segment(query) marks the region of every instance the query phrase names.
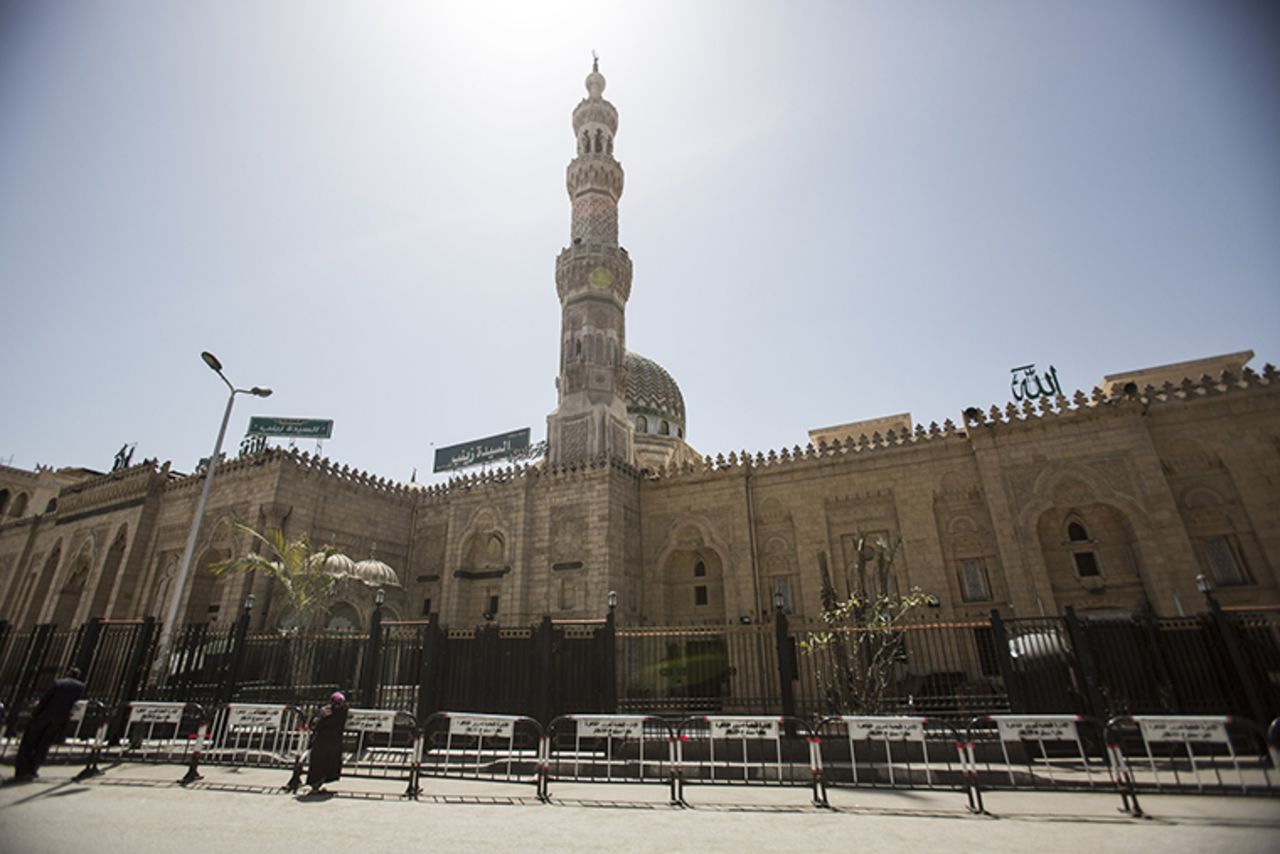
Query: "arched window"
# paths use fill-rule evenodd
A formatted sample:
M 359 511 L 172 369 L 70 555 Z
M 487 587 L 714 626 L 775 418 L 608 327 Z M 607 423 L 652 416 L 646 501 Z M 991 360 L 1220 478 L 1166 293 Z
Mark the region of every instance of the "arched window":
M 9 501 L 10 495 L 9 491 L 6 489 L 0 489 L 0 517 L 3 517 L 4 513 Z
M 670 426 L 668 421 L 662 420 L 659 426 L 659 433 L 662 435 L 670 435 Z
M 677 434 L 678 438 L 683 438 L 683 431 L 681 427 L 677 427 Z
M 694 565 L 694 577 L 706 577 L 706 564 L 700 560 Z
M 1092 548 L 1093 542 L 1090 538 L 1086 529 L 1080 521 L 1075 520 L 1068 522 L 1067 529 L 1068 543 L 1078 578 L 1096 577 L 1101 576 L 1101 570 L 1096 551 Z
M 28 497 L 26 493 L 21 493 L 13 500 L 9 515 L 11 518 L 19 518 L 25 514 L 28 501 Z
M 597 129 L 595 137 L 595 153 L 602 153 L 604 148 L 603 143 L 603 131 L 598 129 Z
M 46 514 L 55 512 L 57 508 L 57 497 L 50 499 L 46 506 L 45 511 Z
M 359 613 L 354 606 L 346 602 L 337 602 L 330 608 L 326 617 L 325 630 L 336 632 L 355 632 L 361 628 L 362 621 Z
M 643 415 L 637 415 L 635 421 L 635 428 L 638 433 L 647 433 L 648 429 L 648 425 L 647 418 Z

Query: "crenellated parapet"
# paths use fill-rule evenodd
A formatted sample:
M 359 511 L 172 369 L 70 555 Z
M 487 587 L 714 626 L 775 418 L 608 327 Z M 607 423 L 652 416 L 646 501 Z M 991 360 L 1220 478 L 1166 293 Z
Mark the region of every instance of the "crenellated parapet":
M 948 419 L 941 426 L 934 422 L 927 427 L 918 424 L 914 430 L 888 430 L 884 435 L 877 431 L 870 436 L 849 437 L 843 441 L 812 443 L 752 454 L 747 451 L 705 456 L 699 463 L 670 464 L 658 470 L 647 470 L 643 473 L 650 481 L 725 475 L 736 476 L 752 471 L 776 469 L 800 465 L 822 465 L 836 460 L 897 449 L 965 440 L 965 432 Z
M 366 471 L 355 469 L 346 464 L 340 466 L 326 457 L 290 450 L 277 452 L 282 455 L 282 460 L 301 471 L 306 476 L 316 477 L 332 482 L 343 483 L 392 498 L 410 500 L 416 497 L 422 490 L 417 486 L 400 483 L 387 478 L 374 475 Z
M 970 429 L 1026 426 L 1052 418 L 1082 418 L 1129 414 L 1136 407 L 1146 414 L 1152 407 L 1173 406 L 1220 395 L 1246 393 L 1273 388 L 1277 373 L 1275 367 L 1267 363 L 1260 374 L 1246 367 L 1240 374 L 1227 370 L 1217 376 L 1203 375 L 1197 380 L 1186 378 L 1180 383 L 1165 382 L 1159 387 L 1154 386 L 1121 388 L 1110 394 L 1097 386 L 1088 394 L 1078 389 L 1069 399 L 1063 395 L 1041 397 L 1036 403 L 1026 399 L 1019 405 L 1011 402 L 1002 407 L 993 404 L 985 414 L 978 407 L 966 411 L 965 417 Z
M 148 459 L 134 466 L 66 486 L 60 492 L 58 500 L 58 511 L 61 516 L 70 516 L 89 508 L 108 506 L 143 498 L 159 483 L 169 478 L 169 463 L 159 464 L 158 460 Z
M 630 463 L 615 456 L 598 455 L 589 459 L 553 465 L 545 462 L 520 464 L 454 476 L 442 484 L 427 486 L 416 491 L 419 500 L 428 504 L 441 504 L 460 493 L 495 488 L 505 488 L 512 484 L 520 483 L 552 485 L 607 471 L 612 471 L 637 480 L 642 476 L 642 472 Z
M 670 464 L 656 470 L 645 470 L 642 475 L 651 481 L 741 475 L 749 471 L 780 470 L 786 467 L 822 465 L 831 461 L 969 441 L 969 431 L 977 429 L 998 429 L 1046 423 L 1047 418 L 1085 418 L 1131 414 L 1136 406 L 1141 412 L 1157 406 L 1172 406 L 1220 395 L 1247 393 L 1275 388 L 1276 368 L 1268 363 L 1260 374 L 1247 368 L 1239 375 L 1227 370 L 1216 377 L 1205 375 L 1198 380 L 1186 379 L 1181 384 L 1166 383 L 1159 388 L 1153 386 L 1110 395 L 1096 387 L 1089 394 L 1078 390 L 1071 396 L 1043 397 L 1036 403 L 1025 401 L 1020 405 L 1009 403 L 1004 408 L 994 405 L 985 414 L 977 408 L 966 411 L 967 429 L 948 419 L 941 425 L 934 421 L 927 427 L 918 424 L 911 430 L 889 430 L 830 443 L 823 441 L 752 454 L 746 451 L 704 457 L 699 463 Z

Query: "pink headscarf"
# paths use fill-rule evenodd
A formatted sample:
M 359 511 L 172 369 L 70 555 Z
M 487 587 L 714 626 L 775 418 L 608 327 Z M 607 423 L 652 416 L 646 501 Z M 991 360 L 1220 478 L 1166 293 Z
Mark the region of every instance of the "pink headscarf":
M 340 705 L 345 704 L 346 700 L 345 695 L 341 692 L 334 692 L 330 698 L 330 702 L 336 705 Z

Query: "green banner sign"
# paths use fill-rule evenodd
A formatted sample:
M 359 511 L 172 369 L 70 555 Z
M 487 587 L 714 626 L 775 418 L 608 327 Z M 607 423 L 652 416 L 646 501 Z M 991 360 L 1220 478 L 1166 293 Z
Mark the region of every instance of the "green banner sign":
M 530 443 L 530 427 L 435 450 L 434 472 L 451 471 L 478 464 L 493 462 L 525 456 Z
M 246 435 L 254 435 L 297 438 L 329 439 L 332 434 L 333 420 L 271 417 L 260 417 L 256 416 L 251 418 Z

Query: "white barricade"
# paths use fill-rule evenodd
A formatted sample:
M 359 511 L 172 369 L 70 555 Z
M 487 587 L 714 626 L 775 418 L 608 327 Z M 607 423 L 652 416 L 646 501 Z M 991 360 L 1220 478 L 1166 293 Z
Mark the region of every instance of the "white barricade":
M 964 756 L 951 727 L 929 729 L 929 718 L 921 716 L 864 716 L 852 715 L 826 718 L 819 725 L 818 733 L 824 747 L 822 762 L 825 779 L 830 784 L 848 783 L 854 786 L 909 788 L 916 787 L 961 788 L 964 783 Z M 932 758 L 930 754 L 930 735 L 937 741 L 939 735 L 946 739 L 947 749 L 940 752 L 935 742 Z M 836 757 L 836 744 L 848 748 L 848 762 Z M 954 746 L 956 750 L 954 763 L 947 752 Z
M 455 712 L 439 712 L 429 717 L 423 728 L 422 773 L 428 776 L 471 778 L 533 783 L 541 788 L 541 752 L 542 728 L 529 717 Z
M 200 747 L 197 743 L 198 726 L 206 721 L 203 709 L 195 703 L 173 702 L 135 701 L 129 703 L 123 731 L 123 743 L 120 749 L 122 757 L 132 761 L 155 762 L 186 762 L 190 760 L 192 752 Z
M 639 715 L 573 714 L 554 719 L 548 726 L 543 738 L 542 759 L 542 797 L 547 797 L 547 785 L 551 779 L 599 782 L 646 782 L 659 781 L 673 785 L 673 774 L 676 761 L 674 732 L 666 721 L 658 717 Z
M 685 719 L 678 728 L 675 797 L 683 803 L 685 783 L 808 785 L 812 787 L 814 804 L 825 805 L 826 801 L 822 780 L 821 754 L 818 741 L 804 720 L 779 716 L 706 716 Z M 794 741 L 803 737 L 807 747 L 803 761 L 797 761 Z
M 1113 719 L 1107 726 L 1107 747 L 1112 763 L 1114 777 L 1128 808 L 1128 800 L 1132 798 L 1137 814 L 1141 814 L 1136 799 L 1136 790 L 1161 792 L 1192 791 L 1199 793 L 1277 793 L 1274 759 L 1265 752 L 1269 744 L 1262 730 L 1251 721 L 1229 716 L 1194 716 L 1136 715 Z M 1141 741 L 1141 755 L 1126 756 L 1124 729 L 1135 726 Z M 1243 756 L 1238 753 L 1232 729 L 1249 748 Z
M 303 717 L 296 707 L 280 704 L 255 704 L 231 703 L 223 706 L 216 712 L 209 730 L 208 743 L 203 746 L 204 760 L 216 764 L 247 765 L 285 767 L 292 765 L 307 739 Z

